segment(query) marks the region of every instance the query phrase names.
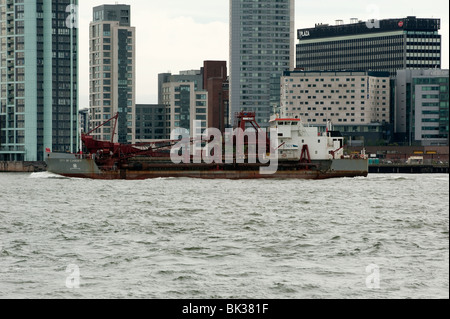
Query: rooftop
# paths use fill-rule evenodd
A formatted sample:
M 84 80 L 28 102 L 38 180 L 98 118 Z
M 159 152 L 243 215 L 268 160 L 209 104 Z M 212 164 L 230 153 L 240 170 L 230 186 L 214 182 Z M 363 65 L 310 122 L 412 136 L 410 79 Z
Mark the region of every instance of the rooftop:
M 314 28 L 298 29 L 298 40 L 303 40 L 318 39 L 322 38 L 337 37 L 366 34 L 397 31 L 429 31 L 427 32 L 439 31 L 441 27 L 441 20 L 432 18 L 418 18 L 414 16 L 410 16 L 405 18 L 364 21 L 356 19 L 352 19 L 350 24 L 343 24 L 343 20 L 336 20 L 337 25 L 317 24 Z
M 338 71 L 333 70 L 313 71 L 305 71 L 301 69 L 296 69 L 293 71 L 285 71 L 282 76 L 300 76 L 304 77 L 331 76 L 361 76 L 384 77 L 388 77 L 390 76 L 389 72 L 375 71 L 346 70 Z
M 103 5 L 97 6 L 93 8 L 93 22 L 108 21 L 115 21 L 120 22 L 120 26 L 130 26 L 131 14 L 131 9 L 130 5 L 120 4 L 113 5 Z

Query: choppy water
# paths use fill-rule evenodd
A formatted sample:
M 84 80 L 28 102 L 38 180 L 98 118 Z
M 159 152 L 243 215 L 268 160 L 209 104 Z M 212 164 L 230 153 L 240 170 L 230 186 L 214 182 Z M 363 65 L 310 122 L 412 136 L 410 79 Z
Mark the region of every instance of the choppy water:
M 140 298 L 159 299 L 246 298 L 267 299 L 353 298 L 449 298 L 449 175 L 372 175 L 368 178 L 315 181 L 238 181 L 178 179 L 163 179 L 143 181 L 98 181 L 59 178 L 48 173 L 29 174 L 0 174 L 0 298 Z M 379 277 L 379 289 L 375 286 Z

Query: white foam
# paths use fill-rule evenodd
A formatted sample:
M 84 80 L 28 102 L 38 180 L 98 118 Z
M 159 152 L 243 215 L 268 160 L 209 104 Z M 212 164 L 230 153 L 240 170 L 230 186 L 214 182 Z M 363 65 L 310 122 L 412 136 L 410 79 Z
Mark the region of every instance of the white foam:
M 48 172 L 35 172 L 37 173 L 32 173 L 29 178 L 38 179 L 53 179 L 64 178 L 63 176 Z

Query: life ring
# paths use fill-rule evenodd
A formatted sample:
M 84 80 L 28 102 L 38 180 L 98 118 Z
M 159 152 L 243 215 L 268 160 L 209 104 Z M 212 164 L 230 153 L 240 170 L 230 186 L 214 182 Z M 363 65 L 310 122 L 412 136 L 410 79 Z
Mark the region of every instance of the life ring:
M 283 154 L 282 156 L 283 158 L 287 158 L 287 154 Z

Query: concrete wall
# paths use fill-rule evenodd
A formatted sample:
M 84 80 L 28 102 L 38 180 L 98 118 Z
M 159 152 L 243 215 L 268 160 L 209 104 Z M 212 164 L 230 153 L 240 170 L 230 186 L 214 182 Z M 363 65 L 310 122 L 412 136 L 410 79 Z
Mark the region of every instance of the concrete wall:
M 26 173 L 39 172 L 46 171 L 46 166 L 45 162 L 0 162 L 0 172 L 21 172 Z

